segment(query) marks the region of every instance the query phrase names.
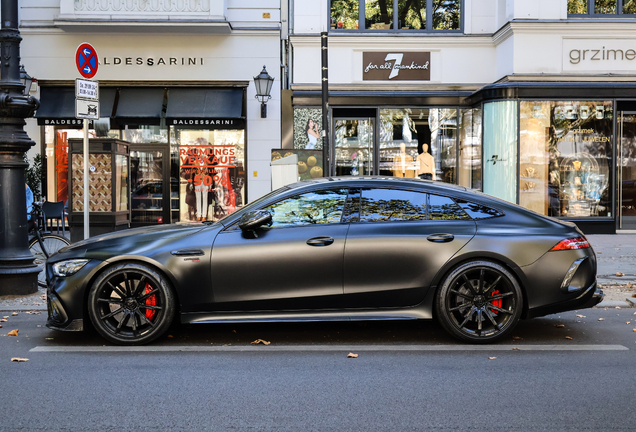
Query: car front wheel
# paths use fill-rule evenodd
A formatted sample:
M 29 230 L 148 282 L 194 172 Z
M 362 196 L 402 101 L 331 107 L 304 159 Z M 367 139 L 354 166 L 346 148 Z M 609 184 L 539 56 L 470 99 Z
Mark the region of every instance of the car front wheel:
M 175 314 L 175 300 L 174 295 L 166 279 L 150 267 L 141 264 L 131 263 L 126 263 L 109 268 L 97 278 L 90 290 L 88 298 L 88 310 L 91 321 L 96 330 L 105 338 L 111 342 L 121 345 L 133 345 L 149 343 L 159 337 L 166 332 L 172 321 Z
M 473 343 L 487 343 L 496 341 L 501 339 L 511 332 L 519 321 L 523 307 L 523 298 L 520 286 L 513 275 L 501 265 L 487 261 L 471 261 L 461 265 L 450 273 L 444 281 L 438 293 L 435 306 L 438 319 L 443 327 L 456 338 Z

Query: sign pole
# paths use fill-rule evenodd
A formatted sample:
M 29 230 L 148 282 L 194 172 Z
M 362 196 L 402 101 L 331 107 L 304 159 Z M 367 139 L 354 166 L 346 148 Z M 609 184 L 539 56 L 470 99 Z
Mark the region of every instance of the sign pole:
M 88 176 L 89 168 L 89 149 L 88 126 L 88 119 L 83 119 L 83 167 L 83 179 L 84 201 L 83 209 L 84 213 L 83 217 L 84 223 L 84 239 L 90 238 L 89 221 L 89 174 Z

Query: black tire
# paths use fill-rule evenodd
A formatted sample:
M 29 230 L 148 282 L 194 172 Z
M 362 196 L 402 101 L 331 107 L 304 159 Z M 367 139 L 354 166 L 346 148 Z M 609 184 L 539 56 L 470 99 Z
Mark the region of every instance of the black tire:
M 502 339 L 512 331 L 520 319 L 523 308 L 523 297 L 521 289 L 515 277 L 501 265 L 488 261 L 472 261 L 460 265 L 447 276 L 438 292 L 435 304 L 437 317 L 441 325 L 453 336 L 463 341 L 474 343 L 491 343 Z
M 149 343 L 164 334 L 172 323 L 175 313 L 175 297 L 167 279 L 151 268 L 142 264 L 132 263 L 126 263 L 109 268 L 100 275 L 91 286 L 88 298 L 88 311 L 92 324 L 99 334 L 111 342 L 120 345 L 139 345 Z
M 43 245 L 46 250 L 46 254 L 39 242 L 37 236 L 30 239 L 29 244 L 29 248 L 35 257 L 34 263 L 42 269 L 38 275 L 38 285 L 43 288 L 47 288 L 46 275 L 47 252 L 49 257 L 64 247 L 70 245 L 70 241 L 62 236 L 46 233 L 41 235 Z

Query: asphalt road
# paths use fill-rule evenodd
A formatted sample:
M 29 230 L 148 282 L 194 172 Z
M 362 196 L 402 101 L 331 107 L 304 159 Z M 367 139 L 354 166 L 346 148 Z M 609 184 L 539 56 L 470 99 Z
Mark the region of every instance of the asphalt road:
M 636 309 L 589 309 L 521 322 L 510 339 L 494 346 L 467 346 L 453 340 L 434 322 L 405 321 L 401 322 L 204 325 L 177 328 L 152 346 L 125 348 L 108 345 L 96 335 L 55 332 L 44 328 L 45 315 L 18 313 L 0 324 L 0 431 L 133 431 L 160 430 L 183 431 L 280 431 L 406 431 L 410 430 L 549 431 L 597 431 L 636 430 L 636 373 Z M 270 346 L 250 344 L 257 338 L 272 342 Z M 29 358 L 29 362 L 11 362 L 12 357 Z M 18 337 L 6 336 L 12 329 L 19 329 Z M 359 358 L 346 358 L 349 352 L 359 354 Z

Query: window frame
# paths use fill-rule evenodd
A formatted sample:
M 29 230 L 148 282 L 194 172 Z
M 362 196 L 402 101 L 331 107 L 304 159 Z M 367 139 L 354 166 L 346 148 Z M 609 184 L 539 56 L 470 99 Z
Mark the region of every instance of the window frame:
M 330 34 L 349 33 L 393 33 L 397 32 L 401 33 L 428 34 L 442 34 L 446 35 L 453 34 L 464 34 L 465 0 L 459 0 L 460 15 L 459 20 L 459 28 L 451 30 L 437 30 L 433 29 L 433 0 L 426 0 L 426 29 L 404 29 L 398 28 L 399 7 L 399 0 L 392 0 L 393 4 L 392 29 L 369 29 L 365 28 L 365 0 L 357 0 L 359 5 L 358 14 L 358 29 L 343 29 L 331 28 L 331 4 L 333 0 L 327 1 L 327 27 Z
M 596 19 L 601 18 L 610 19 L 618 17 L 627 18 L 636 18 L 636 14 L 627 14 L 623 13 L 623 6 L 625 0 L 617 0 L 616 13 L 610 14 L 599 14 L 594 12 L 595 8 L 595 0 L 587 0 L 588 13 L 582 14 L 572 14 L 568 13 L 568 18 L 594 18 Z

